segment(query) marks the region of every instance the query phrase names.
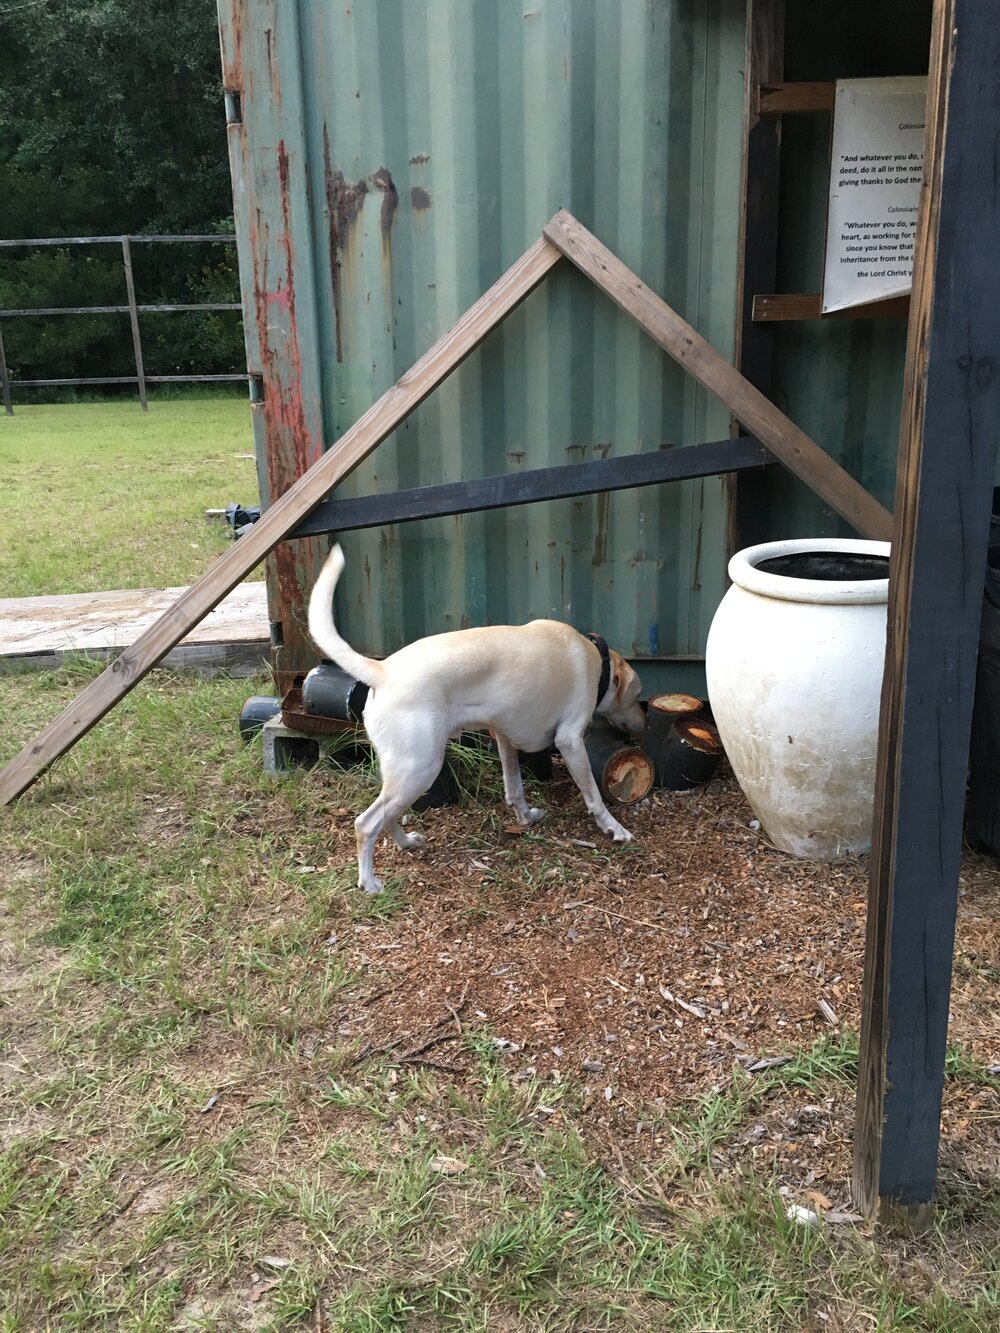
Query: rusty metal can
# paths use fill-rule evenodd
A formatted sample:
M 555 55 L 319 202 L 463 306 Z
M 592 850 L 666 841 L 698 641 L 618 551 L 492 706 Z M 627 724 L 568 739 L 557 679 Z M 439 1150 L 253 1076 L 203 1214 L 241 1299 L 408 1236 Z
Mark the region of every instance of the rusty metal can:
M 672 787 L 672 771 L 665 768 L 667 750 L 672 727 L 677 720 L 700 715 L 703 709 L 702 700 L 692 695 L 671 693 L 653 696 L 647 703 L 647 730 L 645 738 L 645 746 L 654 763 L 655 781 L 658 787 Z
M 673 722 L 664 744 L 656 748 L 654 759 L 657 785 L 672 790 L 685 790 L 707 783 L 715 772 L 724 752 L 719 733 L 712 723 L 700 718 L 682 717 Z
M 645 798 L 652 789 L 654 782 L 654 768 L 652 760 L 642 748 L 629 742 L 623 733 L 610 726 L 595 724 L 587 734 L 585 742 L 593 773 L 605 799 L 622 804 L 634 804 Z

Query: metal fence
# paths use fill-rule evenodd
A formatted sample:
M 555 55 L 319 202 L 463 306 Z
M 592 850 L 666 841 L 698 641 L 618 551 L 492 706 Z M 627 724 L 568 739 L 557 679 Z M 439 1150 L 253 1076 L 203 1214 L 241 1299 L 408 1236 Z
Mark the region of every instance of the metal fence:
M 6 415 L 13 415 L 11 388 L 125 384 L 137 384 L 142 411 L 148 411 L 146 385 L 153 383 L 248 381 L 247 373 L 200 375 L 147 375 L 144 370 L 139 314 L 202 311 L 241 311 L 241 303 L 137 304 L 131 254 L 131 244 L 166 244 L 189 243 L 234 244 L 234 234 L 211 235 L 128 235 L 0 240 L 0 248 L 29 247 L 58 247 L 82 245 L 121 245 L 127 304 L 27 309 L 0 309 L 0 320 L 27 317 L 90 314 L 128 314 L 130 319 L 136 375 L 22 380 L 11 380 L 8 373 L 0 324 L 0 386 Z

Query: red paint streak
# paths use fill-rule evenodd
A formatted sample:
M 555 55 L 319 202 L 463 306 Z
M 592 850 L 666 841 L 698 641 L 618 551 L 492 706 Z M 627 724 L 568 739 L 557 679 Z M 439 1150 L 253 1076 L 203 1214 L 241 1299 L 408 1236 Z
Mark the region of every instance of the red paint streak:
M 281 224 L 278 246 L 283 272 L 273 288 L 269 279 L 270 235 L 259 214 L 251 224 L 251 239 L 256 260 L 254 297 L 255 317 L 263 373 L 267 487 L 271 504 L 286 492 L 322 453 L 322 441 L 309 430 L 302 392 L 302 361 L 297 321 L 295 279 L 295 253 L 291 225 L 291 177 L 288 151 L 283 139 L 277 147 L 277 176 L 280 194 Z M 295 653 L 296 621 L 304 623 L 305 603 L 322 545 L 316 540 L 279 545 L 273 554 L 271 567 L 276 579 L 276 593 L 284 628 L 286 645 Z
M 242 55 L 243 33 L 242 19 L 244 7 L 240 0 L 229 0 L 228 9 L 228 21 L 221 24 L 222 41 L 223 85 L 228 89 L 241 89 L 243 85 L 243 59 Z M 224 39 L 227 31 L 230 37 L 229 43 Z

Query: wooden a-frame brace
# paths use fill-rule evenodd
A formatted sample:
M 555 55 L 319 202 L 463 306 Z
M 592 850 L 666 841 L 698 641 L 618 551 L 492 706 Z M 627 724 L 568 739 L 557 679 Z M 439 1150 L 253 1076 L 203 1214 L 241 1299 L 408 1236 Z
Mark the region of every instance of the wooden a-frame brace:
M 546 225 L 541 236 L 515 263 L 302 477 L 265 512 L 257 523 L 193 585 L 0 772 L 0 805 L 13 801 L 108 712 L 281 541 L 428 396 L 547 275 L 565 255 L 635 321 L 699 383 L 715 395 L 764 447 L 865 536 L 888 540 L 893 526 L 890 513 L 731 365 L 685 321 L 570 214 L 562 210 Z

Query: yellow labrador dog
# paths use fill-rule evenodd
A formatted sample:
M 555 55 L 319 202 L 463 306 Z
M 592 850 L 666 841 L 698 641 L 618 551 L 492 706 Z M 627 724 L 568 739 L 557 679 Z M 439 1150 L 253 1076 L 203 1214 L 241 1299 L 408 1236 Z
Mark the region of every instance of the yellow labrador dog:
M 309 631 L 322 654 L 371 688 L 363 714 L 364 725 L 378 758 L 383 786 L 375 802 L 356 819 L 360 888 L 375 894 L 383 888 L 373 869 L 374 844 L 387 831 L 401 848 L 412 849 L 424 842 L 422 835 L 402 831 L 398 818 L 431 786 L 443 765 L 447 741 L 465 731 L 490 729 L 495 736 L 503 770 L 505 798 L 523 825 L 542 819 L 543 812 L 526 804 L 517 751 L 534 752 L 556 745 L 600 829 L 622 843 L 633 836 L 609 813 L 593 775 L 582 738 L 595 710 L 623 730 L 639 734 L 646 724 L 639 700 L 641 681 L 628 663 L 600 640 L 591 641 L 564 623 L 540 619 L 519 627 L 491 626 L 438 634 L 415 641 L 380 662 L 357 653 L 339 635 L 332 616 L 333 594 L 345 563 L 341 548 L 336 544 L 317 580 L 309 604 Z

